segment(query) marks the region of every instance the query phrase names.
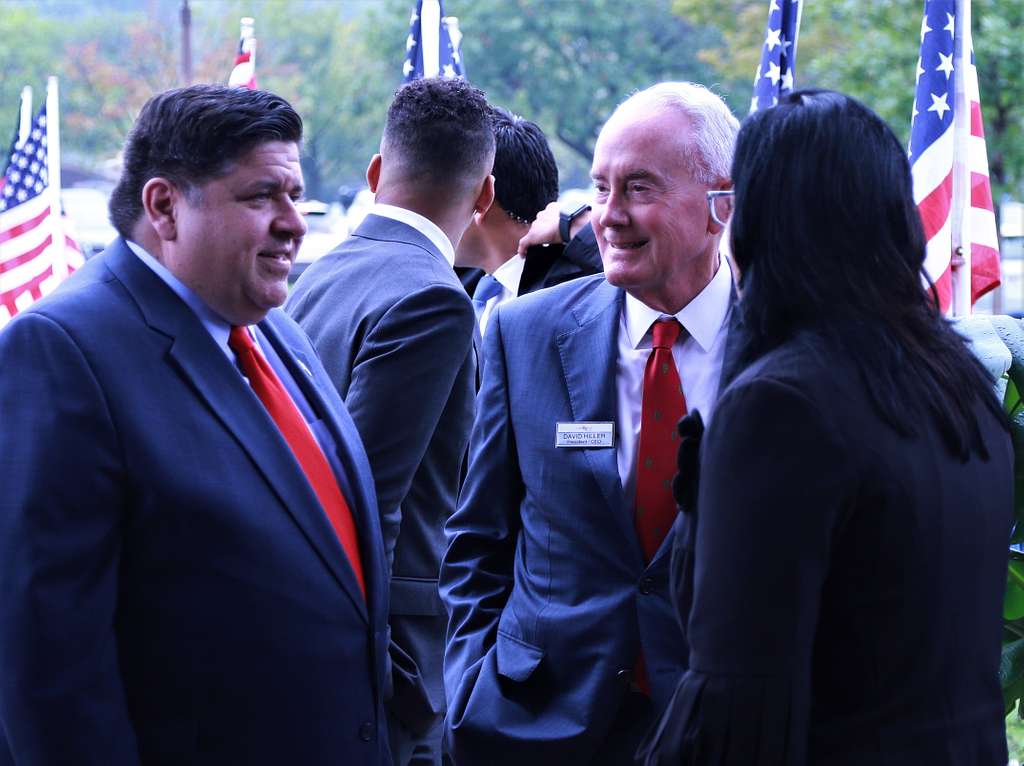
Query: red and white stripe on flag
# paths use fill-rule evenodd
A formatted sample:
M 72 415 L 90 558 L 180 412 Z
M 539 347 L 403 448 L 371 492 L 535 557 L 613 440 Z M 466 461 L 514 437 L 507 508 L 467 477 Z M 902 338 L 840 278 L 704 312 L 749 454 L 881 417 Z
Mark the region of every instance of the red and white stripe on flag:
M 51 195 L 48 181 L 46 111 L 45 106 L 34 121 L 27 139 L 14 147 L 0 183 L 0 328 L 18 313 L 55 288 L 60 281 L 83 262 L 81 249 L 65 232 L 62 221 L 51 215 Z
M 999 255 L 977 76 L 972 54 L 963 64 L 963 86 L 969 108 L 958 110 L 955 85 L 954 32 L 958 23 L 955 0 L 931 0 L 926 2 L 921 31 L 921 54 L 918 64 L 918 78 L 912 123 L 910 152 L 915 200 L 919 207 L 927 242 L 925 269 L 935 284 L 942 312 L 950 311 L 953 296 L 954 216 L 954 157 L 964 156 L 970 172 L 970 189 L 964 204 L 962 241 L 971 245 L 971 303 L 1000 284 Z M 961 33 L 968 36 L 965 48 L 970 51 L 970 30 L 966 27 Z M 957 146 L 958 136 L 963 136 L 967 146 Z

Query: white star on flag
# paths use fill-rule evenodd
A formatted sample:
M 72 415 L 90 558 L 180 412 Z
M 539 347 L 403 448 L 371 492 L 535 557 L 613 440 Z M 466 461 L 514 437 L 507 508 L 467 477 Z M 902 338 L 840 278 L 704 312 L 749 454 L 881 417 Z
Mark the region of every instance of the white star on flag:
M 416 43 L 414 38 L 411 34 L 407 37 L 406 46 L 406 50 L 408 51 L 415 47 Z
M 933 31 L 927 24 L 927 15 L 922 19 L 921 34 L 921 41 L 923 42 L 925 35 L 929 32 Z
M 764 78 L 771 80 L 773 86 L 779 83 L 781 75 L 779 64 L 772 62 L 769 65 L 769 69 L 764 74 Z
M 941 71 L 945 73 L 947 80 L 948 80 L 954 69 L 953 62 L 953 54 L 945 55 L 940 52 L 939 55 L 940 59 L 940 63 L 938 67 L 936 67 L 936 71 Z
M 951 36 L 954 36 L 954 31 L 955 25 L 954 16 L 947 13 L 948 20 L 947 24 L 943 29 L 944 31 L 948 31 Z
M 765 44 L 769 50 L 773 50 L 777 46 L 781 45 L 780 41 L 781 29 L 772 29 L 768 31 L 765 41 Z
M 942 119 L 946 110 L 947 112 L 951 107 L 947 104 L 948 93 L 943 93 L 940 98 L 933 93 L 931 96 L 933 103 L 928 109 L 929 112 L 936 112 L 939 118 Z

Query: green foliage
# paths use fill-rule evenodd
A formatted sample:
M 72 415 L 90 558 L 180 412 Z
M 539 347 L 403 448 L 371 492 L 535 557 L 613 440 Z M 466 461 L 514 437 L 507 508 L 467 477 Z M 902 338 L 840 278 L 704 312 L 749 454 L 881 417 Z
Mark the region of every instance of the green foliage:
M 908 140 L 923 3 L 918 0 L 831 0 L 827 2 L 805 2 L 799 40 L 796 79 L 797 87 L 823 87 L 839 90 L 859 98 L 880 114 L 904 141 Z M 1024 59 L 1024 5 L 1018 0 L 974 0 L 972 25 L 994 194 L 997 202 L 1002 193 L 1024 195 L 1024 80 L 1021 76 L 1021 63 Z M 753 77 L 760 55 L 767 12 L 765 0 L 733 0 L 712 4 L 702 0 L 673 0 L 674 12 L 696 24 L 718 31 L 714 43 L 698 53 L 729 81 L 743 78 L 740 93 L 733 95 L 732 104 L 750 96 Z
M 446 0 L 446 11 L 460 19 L 467 76 L 495 102 L 538 122 L 547 131 L 563 173 L 563 186 L 585 185 L 596 132 L 615 106 L 632 91 L 664 79 L 690 79 L 713 86 L 740 116 L 748 110 L 754 71 L 759 60 L 767 8 L 766 0 L 632 0 L 626 13 L 620 0 L 591 0 L 581 3 L 552 0 Z M 261 86 L 281 93 L 295 103 L 307 122 L 304 168 L 311 194 L 331 198 L 339 183 L 359 184 L 377 144 L 387 106 L 400 78 L 411 0 L 349 0 L 339 3 L 296 0 L 191 0 L 194 80 L 225 82 L 232 65 L 242 15 L 256 17 L 257 76 Z M 33 3 L 5 3 L 0 20 L 0 144 L 14 125 L 18 94 L 23 84 L 33 84 L 40 99 L 48 73 L 61 75 L 64 154 L 101 162 L 115 155 L 145 98 L 179 82 L 179 0 L 150 0 L 143 6 L 128 0 L 38 0 Z M 919 38 L 921 0 L 835 0 L 806 3 L 799 45 L 798 84 L 838 88 L 861 98 L 884 116 L 902 137 L 907 135 Z M 1024 191 L 1024 80 L 1019 73 L 1024 54 L 1024 4 L 1017 0 L 974 0 L 974 33 L 995 195 Z
M 1020 322 L 1004 317 L 993 317 L 992 323 L 1012 356 L 1004 400 L 1004 408 L 1009 417 L 1015 457 L 1014 477 L 1015 481 L 1015 522 L 1011 540 L 1014 544 L 1024 541 L 1024 400 L 1020 397 L 1024 387 L 1024 332 Z M 1016 708 L 1024 720 L 1024 710 L 1018 702 L 1024 695 L 1024 554 L 1011 550 L 1003 608 L 1004 626 L 1004 638 L 1000 669 L 1000 678 L 1007 714 Z
M 619 102 L 635 91 L 662 80 L 691 80 L 714 83 L 714 70 L 696 57 L 699 49 L 712 41 L 709 33 L 673 14 L 669 0 L 633 0 L 627 14 L 619 0 L 592 0 L 585 4 L 539 0 L 447 1 L 446 11 L 459 17 L 464 37 L 462 47 L 469 79 L 487 92 L 489 99 L 537 122 L 575 156 L 575 172 L 561 184 L 585 185 L 597 132 Z

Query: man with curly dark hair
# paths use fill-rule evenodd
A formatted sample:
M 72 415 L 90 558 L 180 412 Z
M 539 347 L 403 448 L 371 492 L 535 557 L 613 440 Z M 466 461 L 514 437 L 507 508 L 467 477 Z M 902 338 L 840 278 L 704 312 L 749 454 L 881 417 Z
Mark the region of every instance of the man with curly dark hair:
M 473 416 L 475 383 L 474 318 L 473 306 L 452 269 L 455 249 L 474 214 L 488 210 L 494 195 L 492 170 L 495 148 L 491 109 L 482 92 L 462 80 L 431 78 L 413 81 L 400 89 L 389 109 L 379 152 L 371 159 L 366 176 L 376 204 L 352 236 L 302 274 L 289 299 L 286 309 L 309 333 L 340 395 L 344 398 L 366 446 L 374 476 L 387 553 L 391 564 L 391 619 L 394 692 L 388 713 L 395 763 L 440 764 L 440 729 L 437 715 L 445 710 L 441 667 L 447 618 L 436 587 L 444 544 L 443 523 L 454 510 Z

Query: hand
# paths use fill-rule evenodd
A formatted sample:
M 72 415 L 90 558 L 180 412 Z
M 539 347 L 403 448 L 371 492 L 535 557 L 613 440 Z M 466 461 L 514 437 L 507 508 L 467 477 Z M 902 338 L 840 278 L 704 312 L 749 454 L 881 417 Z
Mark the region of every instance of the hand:
M 559 229 L 559 216 L 561 207 L 558 201 L 553 201 L 539 212 L 526 235 L 519 242 L 517 252 L 524 257 L 528 248 L 537 245 L 562 244 Z M 590 212 L 586 211 L 573 220 L 570 229 L 570 238 L 575 237 L 582 227 L 589 222 Z

